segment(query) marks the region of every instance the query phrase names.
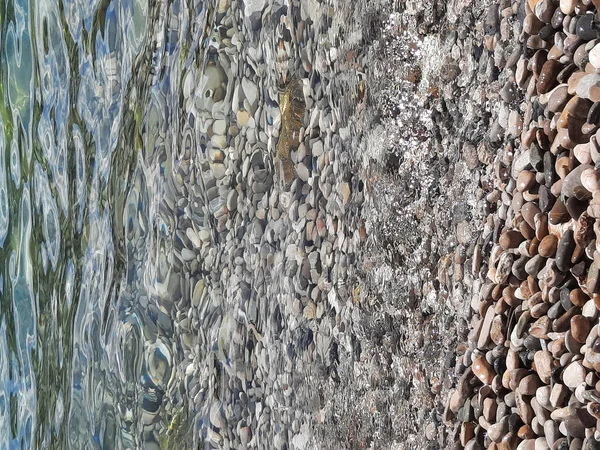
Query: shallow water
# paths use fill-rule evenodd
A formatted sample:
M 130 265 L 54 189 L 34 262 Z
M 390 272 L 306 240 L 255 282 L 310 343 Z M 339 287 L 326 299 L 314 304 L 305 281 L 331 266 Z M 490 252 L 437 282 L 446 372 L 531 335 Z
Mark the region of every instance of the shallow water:
M 291 386 L 300 394 L 309 374 L 301 358 L 310 351 L 331 355 L 331 338 L 311 322 L 314 315 L 333 318 L 352 294 L 354 243 L 361 239 L 351 211 L 350 190 L 360 196 L 363 187 L 345 166 L 339 128 L 349 106 L 359 100 L 356 70 L 350 70 L 334 84 L 348 94 L 337 106 L 326 90 L 326 65 L 336 60 L 325 5 L 309 2 L 306 8 L 248 2 L 244 10 L 226 0 L 148 3 L 142 0 L 50 0 L 46 1 L 10 0 L 0 3 L 0 97 L 0 317 L 0 449 L 190 448 L 203 445 L 228 446 L 246 424 L 265 446 L 294 427 L 294 437 L 306 432 L 308 422 L 292 427 L 298 417 L 274 410 L 275 426 L 263 425 L 276 397 L 286 411 L 295 401 Z M 308 255 L 319 242 L 323 273 L 300 278 L 300 267 L 311 270 Z M 279 203 L 289 202 L 294 208 L 306 201 L 305 218 L 286 210 L 280 221 Z M 322 356 L 327 374 L 334 373 L 332 356 Z M 311 147 L 303 160 L 297 155 L 304 138 Z M 319 176 L 326 195 L 310 193 Z M 317 48 L 313 63 L 323 65 L 321 80 L 309 62 Z M 308 221 L 316 239 L 303 238 Z M 301 96 L 314 98 L 313 114 Z

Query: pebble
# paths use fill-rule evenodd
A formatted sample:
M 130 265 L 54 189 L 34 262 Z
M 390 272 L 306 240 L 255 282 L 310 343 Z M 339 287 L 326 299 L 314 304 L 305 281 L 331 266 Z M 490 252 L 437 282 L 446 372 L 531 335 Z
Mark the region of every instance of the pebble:
M 573 390 L 585 381 L 586 372 L 580 361 L 575 361 L 568 365 L 565 369 L 562 376 L 563 381 L 565 385 L 572 390 Z
M 480 356 L 473 361 L 472 368 L 473 372 L 482 383 L 486 385 L 491 385 L 493 378 L 494 380 L 495 373 L 490 365 L 484 357 Z
M 549 351 L 545 350 L 540 350 L 535 353 L 534 357 L 534 361 L 538 376 L 539 376 L 543 383 L 547 384 L 549 382 L 552 371 L 553 365 L 553 356 Z
M 538 251 L 539 255 L 545 258 L 550 258 L 555 256 L 558 245 L 558 239 L 554 234 L 549 234 L 543 238 L 538 246 Z

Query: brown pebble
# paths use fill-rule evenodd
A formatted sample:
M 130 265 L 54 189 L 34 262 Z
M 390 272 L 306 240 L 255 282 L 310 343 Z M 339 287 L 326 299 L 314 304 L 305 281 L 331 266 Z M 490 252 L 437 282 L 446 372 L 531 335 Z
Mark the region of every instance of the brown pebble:
M 462 446 L 465 447 L 469 441 L 475 437 L 475 424 L 474 424 L 470 422 L 463 422 L 461 426 L 460 441 Z
M 555 203 L 548 215 L 550 224 L 557 225 L 563 223 L 568 222 L 571 218 L 562 200 L 558 198 Z
M 548 102 L 548 109 L 552 112 L 557 113 L 562 111 L 569 100 L 570 96 L 568 92 L 568 85 L 562 85 L 556 87 L 550 94 Z
M 540 378 L 536 374 L 532 374 L 523 378 L 519 383 L 518 389 L 521 394 L 530 396 L 535 394 L 537 390 L 542 384 Z
M 535 237 L 535 230 L 528 225 L 526 221 L 523 220 L 519 225 L 519 231 L 524 238 L 527 239 L 534 239 Z
M 537 83 L 536 87 L 538 94 L 544 94 L 548 92 L 558 84 L 556 77 L 560 71 L 564 68 L 563 64 L 555 60 L 548 60 L 543 66 L 539 77 Z
M 529 13 L 525 18 L 523 22 L 523 30 L 527 33 L 531 35 L 537 35 L 542 27 L 544 26 L 544 23 L 539 20 L 533 13 Z
M 572 304 L 579 307 L 583 307 L 587 302 L 589 300 L 589 296 L 586 295 L 580 288 L 576 288 L 571 291 L 569 295 L 570 300 Z
M 517 190 L 520 192 L 528 191 L 530 189 L 536 184 L 536 180 L 535 173 L 531 171 L 526 170 L 522 170 L 519 174 L 517 178 Z
M 523 236 L 518 231 L 514 230 L 507 230 L 500 235 L 499 242 L 500 246 L 505 250 L 512 248 L 517 248 L 521 242 L 525 240 Z
M 587 337 L 590 331 L 590 324 L 588 319 L 582 315 L 576 315 L 571 318 L 571 333 L 574 339 L 581 344 L 585 343 Z
M 533 438 L 536 436 L 532 429 L 530 425 L 524 425 L 519 428 L 519 429 L 517 434 L 519 438 L 524 440 Z
M 543 238 L 538 247 L 538 252 L 542 257 L 546 258 L 550 258 L 554 256 L 556 252 L 558 245 L 558 239 L 554 234 L 549 234 Z
M 535 219 L 535 226 L 536 237 L 540 242 L 548 233 L 548 214 L 541 214 L 536 215 L 534 221 Z
M 535 337 L 541 339 L 547 339 L 547 334 L 550 329 L 551 325 L 551 321 L 546 315 L 533 323 L 530 328 L 530 334 Z
M 523 206 L 521 210 L 521 214 L 527 223 L 531 228 L 535 229 L 535 215 L 541 212 L 539 208 L 535 204 L 531 202 L 526 202 Z M 565 211 L 566 214 L 566 208 Z
M 480 356 L 475 359 L 472 365 L 472 370 L 475 375 L 479 378 L 482 383 L 486 385 L 490 385 L 494 379 L 495 373 L 493 369 L 487 361 L 484 356 Z
M 553 367 L 553 356 L 549 351 L 545 350 L 541 350 L 536 352 L 534 356 L 534 360 L 535 368 L 541 380 L 545 383 L 549 383 Z

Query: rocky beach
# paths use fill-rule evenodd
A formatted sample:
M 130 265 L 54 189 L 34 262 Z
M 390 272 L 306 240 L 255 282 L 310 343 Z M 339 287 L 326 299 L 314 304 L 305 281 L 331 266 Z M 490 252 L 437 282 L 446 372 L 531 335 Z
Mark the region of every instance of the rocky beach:
M 594 449 L 600 440 L 600 256 L 600 21 L 597 0 L 302 1 L 50 1 L 38 4 L 17 0 L 0 5 L 0 259 L 0 449 L 320 449 Z

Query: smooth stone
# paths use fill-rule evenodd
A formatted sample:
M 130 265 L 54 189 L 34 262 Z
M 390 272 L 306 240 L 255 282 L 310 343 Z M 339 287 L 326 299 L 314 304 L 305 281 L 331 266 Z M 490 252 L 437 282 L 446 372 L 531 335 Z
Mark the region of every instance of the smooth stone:
M 591 194 L 582 184 L 581 177 L 582 173 L 587 169 L 594 168 L 590 165 L 584 165 L 582 164 L 574 169 L 570 172 L 566 176 L 563 181 L 561 192 L 563 196 L 569 197 L 574 196 L 581 200 L 585 199 L 590 198 Z
M 573 151 L 575 157 L 581 164 L 588 165 L 592 164 L 593 160 L 592 162 L 589 146 L 589 142 L 584 144 L 580 144 L 576 145 Z M 584 184 L 584 187 L 588 188 Z
M 595 102 L 591 107 L 588 113 L 588 115 L 586 119 L 586 122 L 592 124 L 597 124 L 600 120 L 600 104 L 599 102 Z
M 576 315 L 571 318 L 571 333 L 574 339 L 581 344 L 585 343 L 590 331 L 590 323 L 588 319 L 582 315 Z
M 587 74 L 579 75 L 578 78 L 577 86 L 575 89 L 575 94 L 580 97 L 586 99 L 590 99 L 590 91 L 592 87 L 600 85 L 600 74 L 592 73 L 594 74 Z
M 568 388 L 564 385 L 560 383 L 554 383 L 551 389 L 550 399 L 550 403 L 553 408 L 561 408 L 565 406 L 570 395 L 571 394 Z
M 513 263 L 512 268 L 512 273 L 518 280 L 523 281 L 527 279 L 528 275 L 525 268 L 526 265 L 530 258 L 522 255 L 518 260 Z
M 580 217 L 587 211 L 588 202 L 584 200 L 580 200 L 575 197 L 571 197 L 567 199 L 566 207 L 568 212 L 571 217 L 577 221 L 579 221 Z
M 539 197 L 538 201 L 539 203 L 539 207 L 542 213 L 547 213 L 551 210 L 554 205 L 556 198 L 551 192 L 551 190 L 545 185 L 540 185 L 538 192 Z
M 573 230 L 569 229 L 570 230 L 565 231 L 559 242 L 556 253 L 556 258 L 555 262 L 557 267 L 560 271 L 565 272 L 572 267 L 571 257 L 575 248 L 574 234 Z
M 560 9 L 565 15 L 569 15 L 571 14 L 575 11 L 575 7 L 577 4 L 577 0 L 560 0 L 559 5 Z
M 588 51 L 586 48 L 586 42 L 580 44 L 573 55 L 573 62 L 580 70 L 584 70 L 589 61 L 589 56 Z
M 592 66 L 597 69 L 600 68 L 600 43 L 595 46 L 590 50 L 589 55 L 589 61 Z
M 558 84 L 557 77 L 558 73 L 565 67 L 559 61 L 555 60 L 548 60 L 543 66 L 539 77 L 537 81 L 536 87 L 538 94 L 544 94 L 548 92 L 552 89 Z
M 579 361 L 574 361 L 567 366 L 563 372 L 562 377 L 564 384 L 572 390 L 573 390 L 581 384 L 585 382 L 586 371 L 581 362 Z
M 508 431 L 508 425 L 509 425 L 508 421 L 509 417 L 505 415 L 499 422 L 494 424 L 487 430 L 487 434 L 490 439 L 494 442 L 499 443 Z
M 546 24 L 550 23 L 557 8 L 556 2 L 552 0 L 528 0 L 530 8 L 534 13 L 539 20 Z
M 544 433 L 547 445 L 551 448 L 559 437 L 560 437 L 558 424 L 552 420 L 546 420 L 544 423 Z
M 529 13 L 525 18 L 523 22 L 523 31 L 531 35 L 537 35 L 541 29 L 545 24 L 541 21 L 533 13 Z
M 593 193 L 594 192 L 600 190 L 600 171 L 590 167 L 590 168 L 583 170 L 581 174 L 581 182 L 584 188 Z
M 525 239 L 521 233 L 515 230 L 510 230 L 503 232 L 499 239 L 499 243 L 502 248 L 506 250 L 513 248 L 517 248 Z
M 548 108 L 551 112 L 558 113 L 562 111 L 570 99 L 571 97 L 568 92 L 568 85 L 560 85 L 551 91 L 548 103 Z
M 522 170 L 517 179 L 517 190 L 520 192 L 528 191 L 536 184 L 536 180 L 535 173 L 527 170 Z
M 590 14 L 586 14 L 579 17 L 577 21 L 576 30 L 576 34 L 581 38 L 587 41 L 595 39 L 597 36 L 596 26 L 595 24 L 594 15 Z
M 558 239 L 554 234 L 550 234 L 545 236 L 542 240 L 538 246 L 538 251 L 539 255 L 545 258 L 550 258 L 554 256 L 558 247 Z
M 532 277 L 536 277 L 545 265 L 546 263 L 546 258 L 544 258 L 539 254 L 534 256 L 526 263 L 525 268 L 526 272 Z
M 534 357 L 534 361 L 535 367 L 539 377 L 545 384 L 549 383 L 552 372 L 553 364 L 553 359 L 552 355 L 549 351 L 545 350 L 540 350 L 535 353 Z
M 535 204 L 531 202 L 526 202 L 523 206 L 521 210 L 521 214 L 527 223 L 531 228 L 535 229 L 535 215 L 541 212 L 539 208 Z
M 531 374 L 521 379 L 519 383 L 518 389 L 521 394 L 524 395 L 530 396 L 535 394 L 537 390 L 542 384 L 540 378 L 535 374 Z
M 539 339 L 547 339 L 547 335 L 551 327 L 551 322 L 548 316 L 544 316 L 534 322 L 531 326 L 529 331 L 531 335 Z
M 483 384 L 490 386 L 496 374 L 493 369 L 484 357 L 480 356 L 473 361 L 472 368 L 473 373 L 478 377 Z
M 555 157 L 550 151 L 546 151 L 543 156 L 543 160 L 545 180 L 545 185 L 550 188 L 554 184 L 558 177 L 554 169 L 555 167 Z
M 557 199 L 553 206 L 548 214 L 549 219 L 549 223 L 553 225 L 558 225 L 569 221 L 571 218 L 562 200 Z
M 485 349 L 490 342 L 490 331 L 492 322 L 494 318 L 494 308 L 488 307 L 481 327 L 479 336 L 477 344 L 477 348 L 481 349 Z
M 530 162 L 533 168 L 538 172 L 544 172 L 544 164 L 543 162 L 544 152 L 535 142 L 530 144 L 529 155 Z
M 584 307 L 587 302 L 588 302 L 590 298 L 579 288 L 577 288 L 570 291 L 569 298 L 571 302 L 574 306 L 580 307 Z

